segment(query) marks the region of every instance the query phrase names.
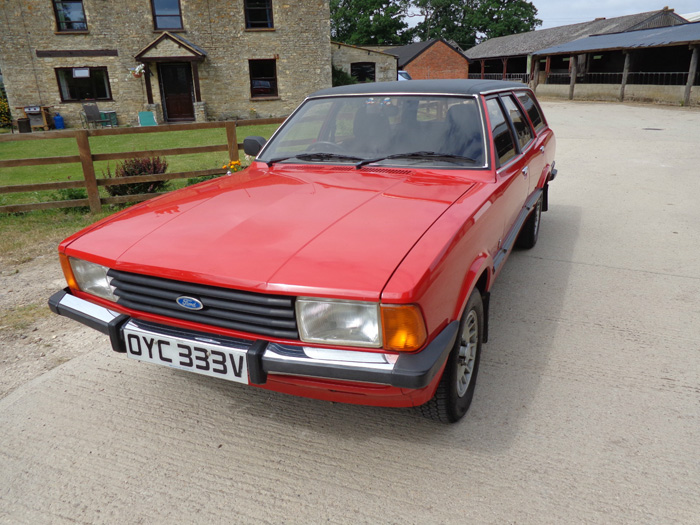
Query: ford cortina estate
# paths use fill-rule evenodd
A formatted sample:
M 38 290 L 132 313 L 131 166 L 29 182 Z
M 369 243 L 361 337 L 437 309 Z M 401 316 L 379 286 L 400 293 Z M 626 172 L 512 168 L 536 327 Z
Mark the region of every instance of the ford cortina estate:
M 522 84 L 477 79 L 372 83 L 321 90 L 309 96 L 269 140 L 250 136 L 243 141 L 246 153 L 255 157 L 248 169 L 146 201 L 107 218 L 61 242 L 58 253 L 68 286 L 49 299 L 52 310 L 105 333 L 114 350 L 135 359 L 284 393 L 332 401 L 390 407 L 418 407 L 426 415 L 445 422 L 456 422 L 467 412 L 473 397 L 482 346 L 488 338 L 489 291 L 514 247 L 531 248 L 537 243 L 541 213 L 548 208 L 548 185 L 555 176 L 555 138 L 532 91 Z

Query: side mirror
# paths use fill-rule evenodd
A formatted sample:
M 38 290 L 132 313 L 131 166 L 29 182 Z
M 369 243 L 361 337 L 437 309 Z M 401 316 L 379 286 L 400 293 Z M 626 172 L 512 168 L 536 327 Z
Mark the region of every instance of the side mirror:
M 243 148 L 245 153 L 251 156 L 256 157 L 266 143 L 266 139 L 260 136 L 249 136 L 244 139 L 243 144 Z

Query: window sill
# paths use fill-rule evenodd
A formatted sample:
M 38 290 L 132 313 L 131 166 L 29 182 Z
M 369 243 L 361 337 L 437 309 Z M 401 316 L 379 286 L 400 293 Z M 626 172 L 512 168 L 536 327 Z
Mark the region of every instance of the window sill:
M 244 32 L 273 32 L 277 30 L 273 27 L 271 28 L 245 28 Z
M 55 36 L 56 35 L 80 35 L 89 34 L 89 30 L 77 30 L 73 31 L 54 31 Z
M 114 102 L 114 98 L 111 98 L 107 99 L 95 99 L 73 100 L 61 100 L 62 105 L 63 104 L 76 104 L 93 103 L 97 103 Z
M 152 31 L 155 33 L 161 33 L 165 32 L 174 33 L 184 33 L 188 32 L 184 29 L 158 29 L 156 28 Z
M 282 99 L 278 96 L 264 96 L 262 97 L 252 97 L 249 99 L 251 102 L 256 101 L 271 101 L 278 100 Z

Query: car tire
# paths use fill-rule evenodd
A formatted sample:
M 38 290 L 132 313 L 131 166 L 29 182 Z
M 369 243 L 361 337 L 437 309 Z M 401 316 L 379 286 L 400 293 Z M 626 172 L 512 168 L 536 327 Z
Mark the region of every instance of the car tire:
M 476 384 L 482 345 L 484 324 L 484 311 L 482 298 L 479 290 L 475 289 L 470 297 L 461 320 L 458 337 L 450 354 L 434 397 L 427 403 L 418 407 L 423 416 L 445 423 L 455 423 L 465 415 L 471 404 Z
M 522 249 L 531 249 L 536 245 L 538 238 L 541 220 L 542 206 L 542 197 L 540 196 L 525 222 L 520 232 L 516 241 L 516 247 Z

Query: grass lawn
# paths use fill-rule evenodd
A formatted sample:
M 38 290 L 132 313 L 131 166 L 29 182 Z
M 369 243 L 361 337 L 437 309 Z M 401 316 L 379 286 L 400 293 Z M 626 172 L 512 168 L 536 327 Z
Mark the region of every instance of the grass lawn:
M 213 129 L 96 137 L 89 138 L 92 154 L 148 150 L 209 145 L 214 144 L 226 144 L 225 129 Z M 83 179 L 81 165 L 76 163 L 45 166 L 29 166 L 10 168 L 0 168 L 0 186 Z M 32 141 L 4 142 L 0 143 L 0 160 L 45 157 L 77 155 L 78 150 L 75 138 Z M 218 168 L 229 161 L 225 152 L 167 156 L 168 172 L 179 172 Z M 51 192 L 34 192 L 21 194 L 0 194 L 0 205 L 39 202 L 51 199 Z M 237 135 L 240 143 L 245 136 L 258 135 L 269 138 L 279 125 L 270 125 L 248 126 L 237 128 Z M 113 172 L 117 161 L 95 162 L 95 171 L 97 178 L 103 178 L 108 166 Z M 170 182 L 172 187 L 181 187 L 186 183 L 183 179 Z
M 94 215 L 79 209 L 56 209 L 14 214 L 0 213 L 0 270 L 7 265 L 29 261 L 38 255 L 54 252 L 60 240 L 121 208 L 105 206 L 102 213 Z M 139 151 L 226 143 L 225 129 L 198 130 L 131 135 L 121 135 L 89 138 L 92 153 L 105 153 L 129 151 Z M 7 168 L 0 168 L 0 186 L 83 179 L 80 163 L 56 165 Z M 75 138 L 9 142 L 0 142 L 0 160 L 73 155 L 78 154 Z M 171 156 L 167 157 L 169 172 L 177 172 L 219 168 L 228 161 L 226 152 Z M 0 194 L 0 205 L 37 202 L 66 199 L 53 191 L 43 191 L 12 194 Z M 258 135 L 269 138 L 279 125 L 243 126 L 237 129 L 238 142 L 248 135 Z M 103 178 L 101 170 L 106 170 L 108 162 L 95 162 L 96 177 Z M 170 181 L 170 190 L 186 185 L 185 179 Z M 117 160 L 109 162 L 113 173 Z

